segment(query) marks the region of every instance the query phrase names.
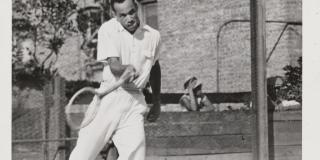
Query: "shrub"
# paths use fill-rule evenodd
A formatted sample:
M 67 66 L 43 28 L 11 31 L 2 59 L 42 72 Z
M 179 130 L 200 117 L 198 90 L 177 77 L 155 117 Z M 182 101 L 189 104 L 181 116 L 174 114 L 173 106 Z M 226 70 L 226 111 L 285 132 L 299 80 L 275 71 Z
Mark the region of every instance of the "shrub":
M 283 68 L 285 72 L 284 81 L 279 91 L 279 98 L 289 100 L 295 100 L 299 102 L 300 104 L 302 101 L 302 57 L 299 57 L 297 66 L 294 66 L 288 65 Z

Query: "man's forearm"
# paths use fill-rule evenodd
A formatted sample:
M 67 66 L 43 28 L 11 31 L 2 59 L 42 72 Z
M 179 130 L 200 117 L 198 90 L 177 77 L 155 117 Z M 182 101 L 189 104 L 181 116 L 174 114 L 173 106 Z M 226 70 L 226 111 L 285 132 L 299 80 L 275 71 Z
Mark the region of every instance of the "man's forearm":
M 155 65 L 152 67 L 149 80 L 152 91 L 152 102 L 153 104 L 148 114 L 147 119 L 149 122 L 153 122 L 157 120 L 159 117 L 161 110 L 160 98 L 161 80 L 161 74 L 160 65 L 158 61 L 156 61 Z
M 121 77 L 121 76 L 124 72 L 128 66 L 129 65 L 122 65 L 118 64 L 116 65 L 110 65 L 110 69 L 113 75 L 118 78 Z
M 161 83 L 161 70 L 160 65 L 158 61 L 156 61 L 155 65 L 152 67 L 150 75 L 150 84 L 152 91 L 152 97 L 153 101 L 159 101 L 160 99 Z
M 128 66 L 129 65 L 122 65 L 120 62 L 118 57 L 112 57 L 107 59 L 110 66 L 110 69 L 113 75 L 118 78 L 121 77 L 121 76 Z

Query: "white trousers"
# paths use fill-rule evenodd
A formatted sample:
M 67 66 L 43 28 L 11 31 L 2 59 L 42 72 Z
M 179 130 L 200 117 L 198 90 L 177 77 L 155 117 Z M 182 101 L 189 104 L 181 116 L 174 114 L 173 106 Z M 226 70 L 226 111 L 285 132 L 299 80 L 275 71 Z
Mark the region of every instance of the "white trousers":
M 70 156 L 69 160 L 94 160 L 107 142 L 112 139 L 119 153 L 118 160 L 145 160 L 145 141 L 144 122 L 143 114 L 147 111 L 147 106 L 143 94 L 138 91 L 128 91 L 120 88 L 102 98 L 97 114 L 91 123 L 79 131 L 78 136 L 79 136 L 75 147 Z M 95 105 L 96 98 L 90 105 L 85 115 L 89 117 Z

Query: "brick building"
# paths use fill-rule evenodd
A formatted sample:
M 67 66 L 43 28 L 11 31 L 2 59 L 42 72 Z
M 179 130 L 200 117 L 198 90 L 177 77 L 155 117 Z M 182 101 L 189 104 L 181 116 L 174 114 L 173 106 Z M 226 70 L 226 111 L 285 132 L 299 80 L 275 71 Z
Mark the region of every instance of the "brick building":
M 251 90 L 250 47 L 250 24 L 248 21 L 250 17 L 250 0 L 229 0 L 225 1 L 221 0 L 159 0 L 157 1 L 146 1 L 149 3 L 144 4 L 144 15 L 146 22 L 155 28 L 159 29 L 162 37 L 162 44 L 160 49 L 161 55 L 162 77 L 162 93 L 182 93 L 183 89 L 182 84 L 186 77 L 193 75 L 197 76 L 204 84 L 203 88 L 204 92 L 211 93 L 226 93 L 247 92 Z M 282 76 L 283 72 L 282 68 L 288 64 L 295 64 L 298 57 L 302 55 L 302 0 L 285 0 L 281 1 L 271 0 L 266 2 L 266 13 L 267 17 L 266 32 L 266 36 L 267 55 L 269 58 L 267 65 L 267 76 Z

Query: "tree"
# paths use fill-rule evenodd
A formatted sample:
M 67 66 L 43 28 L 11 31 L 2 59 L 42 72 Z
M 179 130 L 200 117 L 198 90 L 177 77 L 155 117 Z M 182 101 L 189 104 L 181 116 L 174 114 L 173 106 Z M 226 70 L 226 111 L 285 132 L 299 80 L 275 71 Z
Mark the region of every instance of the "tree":
M 13 0 L 13 52 L 13 60 L 12 64 L 13 72 L 13 83 L 21 87 L 26 85 L 28 79 L 35 81 L 36 88 L 41 88 L 45 82 L 50 80 L 55 75 L 57 70 L 54 66 L 60 54 L 60 48 L 64 43 L 66 37 L 81 33 L 84 39 L 81 49 L 88 57 L 87 63 L 88 75 L 89 77 L 92 69 L 92 65 L 96 56 L 96 46 L 97 30 L 103 21 L 110 19 L 109 11 L 109 3 L 105 0 L 94 0 L 94 3 L 99 4 L 94 7 L 86 7 L 77 9 L 77 4 L 72 0 Z M 22 79 L 24 83 L 20 83 Z
M 64 102 L 64 82 L 57 73 L 57 69 L 54 66 L 60 55 L 60 50 L 65 41 L 66 38 L 78 32 L 73 14 L 77 13 L 76 7 L 77 7 L 73 0 L 13 0 L 13 15 L 12 19 L 13 25 L 13 59 L 12 63 L 13 77 L 13 84 L 17 85 L 21 88 L 29 86 L 43 91 L 44 95 L 44 110 L 43 114 L 45 118 L 43 120 L 45 125 L 44 130 L 44 138 L 58 138 L 65 133 L 64 120 L 59 118 L 60 113 L 62 113 L 62 107 Z M 45 151 L 48 151 L 47 148 L 55 147 L 60 144 L 45 143 Z M 53 156 L 51 152 L 45 152 L 45 157 L 46 159 Z M 48 131 L 54 128 L 55 132 L 50 132 Z M 52 88 L 55 92 L 52 94 Z M 26 43 L 27 40 L 31 43 Z M 51 122 L 49 124 L 49 117 Z
M 12 28 L 13 34 L 13 45 L 12 49 L 13 53 L 13 59 L 12 63 L 13 73 L 13 83 L 19 85 L 22 79 L 25 85 L 28 79 L 34 80 L 38 80 L 39 82 L 37 87 L 41 87 L 46 81 L 50 81 L 57 71 L 53 66 L 59 57 L 59 50 L 63 44 L 66 37 L 71 35 L 77 32 L 75 21 L 71 19 L 71 16 L 76 13 L 76 5 L 73 0 L 13 0 L 13 6 Z M 28 40 L 32 42 L 26 47 L 22 45 L 22 42 Z M 48 49 L 45 51 L 38 50 L 42 47 Z M 28 48 L 23 51 L 23 47 Z

